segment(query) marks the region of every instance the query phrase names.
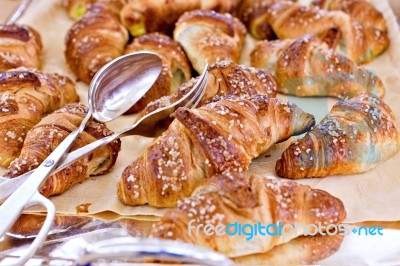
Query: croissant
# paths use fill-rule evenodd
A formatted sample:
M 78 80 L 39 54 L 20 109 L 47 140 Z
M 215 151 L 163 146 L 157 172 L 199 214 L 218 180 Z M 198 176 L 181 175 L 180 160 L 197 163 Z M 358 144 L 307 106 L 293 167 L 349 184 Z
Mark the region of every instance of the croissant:
M 170 207 L 175 206 L 176 202 L 190 195 L 200 181 L 212 175 L 229 171 L 241 172 L 247 169 L 252 159 L 264 152 L 275 143 L 288 139 L 293 135 L 302 134 L 314 124 L 314 117 L 300 110 L 296 105 L 278 100 L 265 95 L 256 95 L 244 97 L 230 95 L 196 109 L 179 108 L 174 114 L 176 118 L 171 124 L 169 128 L 145 150 L 144 154 L 126 168 L 118 185 L 118 196 L 125 205 L 138 205 L 149 204 L 156 207 Z
M 134 40 L 127 48 L 125 52 L 126 53 L 136 52 L 144 50 L 151 51 L 161 57 L 163 65 L 162 71 L 156 82 L 149 91 L 145 94 L 143 98 L 130 109 L 128 113 L 136 112 L 142 110 L 147 104 L 164 96 L 173 94 L 177 92 L 178 88 L 181 84 L 190 80 L 191 78 L 191 66 L 185 54 L 180 46 L 171 38 L 165 35 L 157 33 L 151 33 L 153 34 L 144 35 L 134 39 Z
M 257 39 L 264 39 L 269 40 L 278 39 L 269 23 L 265 18 L 267 15 L 267 9 L 270 3 L 275 0 L 241 0 L 237 8 L 237 13 L 238 17 L 245 26 L 250 34 Z M 291 1 L 297 1 L 293 0 Z
M 6 175 L 12 178 L 25 173 L 37 167 L 69 134 L 79 126 L 89 109 L 81 104 L 69 104 L 42 119 L 39 123 L 28 132 L 20 155 L 17 159 L 13 161 L 9 167 Z M 40 192 L 47 197 L 60 194 L 74 185 L 83 181 L 90 176 L 103 174 L 109 172 L 114 165 L 121 145 L 118 139 L 109 144 L 99 148 L 63 170 L 49 177 L 41 187 Z M 71 150 L 74 150 L 113 133 L 104 124 L 93 120 L 89 121 L 83 133 L 81 133 L 71 146 Z
M 128 2 L 121 11 L 121 21 L 130 31 L 131 35 L 137 36 L 153 32 L 162 32 L 168 34 L 173 31 L 174 25 L 181 15 L 187 11 L 190 11 L 198 9 L 207 10 L 214 10 L 222 13 L 235 11 L 238 1 L 240 0 L 174 0 L 166 2 L 163 0 L 129 0 Z
M 321 9 L 317 6 L 304 6 L 297 3 L 286 1 L 278 1 L 258 0 L 251 4 L 247 4 L 247 9 L 241 9 L 241 17 L 246 16 L 252 19 L 252 27 L 248 30 L 263 28 L 268 24 L 279 39 L 294 39 L 302 36 L 306 34 L 310 34 L 319 36 L 333 48 L 353 61 L 359 63 L 365 63 L 371 61 L 388 47 L 389 43 L 386 31 L 380 31 L 370 30 L 369 25 L 374 23 L 366 24 L 360 20 L 358 21 L 349 14 L 339 10 L 329 11 Z M 258 37 L 257 32 L 252 34 Z M 251 15 L 253 11 L 257 13 Z
M 46 218 L 46 215 L 40 214 L 21 214 L 21 215 L 11 228 L 9 232 L 13 235 L 28 237 L 37 236 L 37 235 L 41 229 Z M 72 228 L 78 228 L 83 226 L 91 222 L 93 218 L 85 216 L 60 215 L 56 215 L 53 222 L 52 229 L 53 233 L 55 230 L 56 232 L 65 231 Z
M 67 77 L 56 74 L 46 74 L 36 71 L 21 68 L 5 72 L 0 72 L 0 165 L 6 167 L 18 156 L 22 147 L 26 134 L 33 126 L 39 122 L 42 116 L 59 108 L 67 103 L 74 102 L 79 100 L 76 90 L 76 85 Z
M 379 54 L 387 48 L 389 44 L 388 31 L 386 22 L 384 17 L 382 13 L 374 7 L 374 5 L 367 1 L 363 0 L 314 0 L 312 4 L 317 6 L 323 9 L 330 10 L 339 10 L 344 12 L 350 15 L 350 17 L 364 27 L 366 34 L 367 42 L 369 45 L 370 50 L 366 53 L 372 53 L 373 57 Z
M 231 61 L 220 61 L 210 66 L 208 70 L 208 78 L 204 94 L 199 104 L 201 106 L 213 100 L 216 96 L 233 95 L 241 96 L 259 94 L 266 94 L 272 97 L 276 97 L 276 86 L 275 78 L 267 71 L 251 67 L 236 64 Z M 195 78 L 179 87 L 179 89 L 176 93 L 166 97 L 163 97 L 149 104 L 139 113 L 138 120 L 157 109 L 164 107 L 180 99 L 190 91 L 196 83 L 199 78 Z M 169 115 L 174 111 L 165 111 L 154 115 L 142 122 L 142 129 L 146 125 L 149 131 L 153 132 L 155 128 L 162 132 L 168 127 L 172 120 Z
M 276 266 L 285 265 L 315 265 L 319 261 L 324 259 L 330 256 L 340 249 L 344 236 L 339 234 L 333 235 L 323 235 L 317 234 L 313 236 L 301 236 L 294 239 L 287 243 L 275 247 L 265 253 L 255 254 L 234 258 L 234 262 L 239 265 L 278 265 Z
M 0 71 L 4 71 L 20 67 L 34 68 L 39 69 L 41 65 L 41 59 L 42 45 L 41 38 L 38 32 L 29 26 L 10 24 L 12 25 L 0 25 Z
M 362 173 L 368 171 L 394 155 L 400 148 L 400 137 L 395 125 L 395 118 L 389 106 L 375 96 L 366 94 L 362 94 L 354 98 L 336 103 L 329 114 L 316 126 L 301 139 L 288 147 L 277 162 L 275 170 L 278 176 L 296 179 L 312 177 L 324 177 L 329 175 Z
M 267 177 L 252 175 L 247 178 L 240 174 L 234 173 L 212 177 L 197 188 L 191 197 L 179 202 L 177 207 L 168 210 L 153 228 L 151 235 L 155 237 L 171 239 L 191 243 L 213 249 L 230 257 L 238 257 L 253 254 L 264 253 L 279 245 L 306 234 L 316 234 L 325 230 L 321 228 L 307 231 L 299 226 L 294 229 L 296 223 L 309 228 L 309 224 L 318 225 L 339 225 L 344 219 L 346 215 L 343 203 L 337 198 L 324 191 L 305 186 L 292 181 L 279 179 L 275 177 Z M 219 224 L 225 225 L 224 234 L 207 236 L 203 231 L 196 228 L 200 223 L 204 226 L 211 225 L 215 227 Z M 281 233 L 276 229 L 267 229 L 263 232 L 261 228 L 257 229 L 246 228 L 246 230 L 239 229 L 238 225 L 246 225 L 254 226 L 258 224 L 265 226 L 273 224 L 277 227 L 288 225 L 292 226 L 291 232 L 288 228 L 283 228 Z M 225 230 L 234 234 L 228 236 Z M 268 233 L 275 230 L 275 236 Z M 252 231 L 253 235 L 246 234 Z
M 201 73 L 206 63 L 213 64 L 216 62 L 227 59 L 238 64 L 244 43 L 246 32 L 245 26 L 236 18 L 227 13 L 223 14 L 211 11 L 194 10 L 196 11 L 187 12 L 181 16 L 176 24 L 173 35 L 175 40 L 181 44 L 189 59 L 194 69 L 199 73 Z
M 256 67 L 268 70 L 274 73 L 278 84 L 278 91 L 285 94 L 300 96 L 332 96 L 340 98 L 351 97 L 364 92 L 371 93 L 383 98 L 384 92 L 384 86 L 379 77 L 329 48 L 329 46 L 316 36 L 306 35 L 294 40 L 288 40 L 262 41 L 258 42 L 251 54 L 251 64 Z
M 125 47 L 128 41 L 128 32 L 119 21 L 118 10 L 123 7 L 121 1 L 115 0 L 113 1 L 98 1 L 88 6 L 88 10 L 82 18 L 73 24 L 69 30 L 66 37 L 66 46 L 65 55 L 67 63 L 74 74 L 83 82 L 89 83 L 97 71 L 108 62 L 124 54 Z

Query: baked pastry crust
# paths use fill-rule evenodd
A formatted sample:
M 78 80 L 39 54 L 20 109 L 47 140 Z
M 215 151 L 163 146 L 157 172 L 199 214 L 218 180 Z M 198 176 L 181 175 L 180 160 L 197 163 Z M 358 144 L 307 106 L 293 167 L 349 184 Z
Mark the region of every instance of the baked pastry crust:
M 330 10 L 321 9 L 318 5 L 318 1 L 313 5 L 305 6 L 295 2 L 287 1 L 279 1 L 257 0 L 255 1 L 245 1 L 246 5 L 240 11 L 239 17 L 244 18 L 250 26 L 249 30 L 253 36 L 260 38 L 266 37 L 259 32 L 270 27 L 279 39 L 295 39 L 307 34 L 317 35 L 329 44 L 329 46 L 353 61 L 359 63 L 366 63 L 373 60 L 376 56 L 382 53 L 388 47 L 389 43 L 386 23 L 381 13 L 377 10 L 368 2 L 361 0 L 349 0 L 327 1 L 333 3 L 326 7 Z M 320 6 L 326 6 L 321 3 Z M 334 1 L 337 5 L 333 4 Z
M 278 176 L 295 179 L 304 178 L 322 177 L 340 174 L 354 174 L 366 172 L 375 167 L 380 163 L 392 157 L 400 148 L 400 136 L 397 129 L 394 116 L 389 106 L 374 95 L 362 94 L 354 98 L 336 103 L 329 114 L 317 125 L 302 138 L 288 147 L 276 163 L 276 172 Z
M 207 61 L 210 66 L 218 61 L 229 60 L 238 64 L 245 41 L 246 30 L 245 27 L 239 20 L 228 13 L 223 14 L 212 11 L 197 10 L 184 13 L 179 19 L 174 30 L 174 39 L 182 46 L 194 68 L 198 73 L 202 73 Z
M 138 36 L 149 33 L 156 32 L 161 32 L 165 34 L 170 34 L 173 30 L 176 22 L 183 13 L 195 10 L 213 10 L 222 13 L 235 11 L 237 4 L 239 0 L 170 0 L 166 2 L 163 0 L 129 0 L 128 2 L 121 11 L 121 20 L 124 25 L 130 32 L 132 36 Z
M 302 111 L 295 105 L 264 95 L 256 95 L 244 97 L 230 95 L 196 109 L 179 108 L 174 114 L 175 119 L 166 131 L 145 150 L 144 154 L 127 167 L 122 174 L 117 193 L 120 199 L 124 204 L 134 206 L 147 204 L 157 207 L 174 207 L 177 201 L 190 195 L 201 180 L 220 173 L 229 172 L 242 172 L 247 169 L 252 159 L 264 152 L 274 144 L 306 131 L 315 124 L 314 117 Z
M 34 29 L 25 25 L 19 25 L 12 24 L 8 25 L 0 25 L 0 71 L 4 71 L 20 67 L 25 67 L 29 68 L 40 69 L 41 65 L 42 42 L 39 33 Z
M 385 92 L 383 83 L 377 75 L 358 65 L 349 59 L 330 49 L 326 43 L 316 36 L 307 35 L 293 40 L 292 39 L 269 41 L 259 41 L 251 54 L 251 65 L 270 71 L 275 75 L 278 86 L 278 92 L 286 94 L 300 96 L 331 96 L 340 98 L 353 97 L 362 93 L 371 93 L 382 98 Z
M 271 236 L 267 235 L 253 234 L 251 241 L 246 240 L 247 236 L 243 234 L 237 234 L 232 237 L 227 234 L 220 236 L 208 236 L 202 232 L 197 232 L 191 226 L 212 224 L 214 228 L 219 224 L 228 225 L 233 223 L 253 225 L 259 223 L 266 226 L 270 224 L 295 225 L 295 223 L 304 225 L 315 224 L 326 225 L 330 224 L 337 225 L 343 221 L 346 215 L 343 203 L 337 198 L 324 191 L 312 188 L 295 182 L 274 177 L 253 175 L 246 177 L 236 173 L 231 173 L 223 175 L 216 176 L 209 179 L 203 184 L 197 187 L 192 196 L 180 202 L 176 208 L 169 209 L 153 228 L 151 236 L 187 242 L 210 248 L 231 257 L 237 257 L 268 252 L 275 247 L 303 235 L 306 231 L 298 230 L 293 230 L 293 234 Z M 188 230 L 193 230 L 190 235 Z
M 47 158 L 54 149 L 73 131 L 78 128 L 88 111 L 87 107 L 81 104 L 69 104 L 45 117 L 35 126 L 28 132 L 20 156 L 12 162 L 8 169 L 6 176 L 13 178 L 34 169 Z M 74 185 L 83 181 L 90 176 L 105 174 L 111 170 L 115 163 L 120 149 L 121 143 L 119 138 L 106 145 L 95 150 L 90 154 L 84 157 L 70 166 L 46 179 L 45 183 L 41 186 L 40 191 L 43 195 L 47 197 L 60 194 Z M 112 134 L 105 124 L 92 119 L 88 123 L 85 129 L 77 138 L 71 146 L 71 150 L 75 150 L 99 139 Z
M 19 155 L 27 132 L 40 121 L 43 116 L 59 108 L 65 104 L 78 101 L 79 97 L 76 90 L 76 85 L 67 77 L 56 74 L 40 73 L 42 72 L 21 68 L 4 72 L 0 72 L 0 162 L 1 166 L 6 167 Z
M 89 84 L 97 71 L 108 62 L 122 55 L 123 55 L 129 37 L 127 31 L 120 22 L 118 10 L 123 6 L 119 1 L 98 1 L 88 6 L 88 10 L 82 18 L 74 23 L 72 27 L 68 31 L 65 42 L 66 46 L 65 51 L 65 56 L 67 64 L 79 80 Z
M 271 97 L 276 97 L 277 86 L 274 78 L 270 72 L 264 70 L 237 64 L 230 61 L 226 60 L 217 62 L 209 67 L 208 72 L 209 72 L 204 94 L 198 106 L 201 106 L 210 102 L 217 97 L 229 95 L 242 96 L 260 94 L 265 94 Z M 176 93 L 169 96 L 163 97 L 155 101 L 148 104 L 139 114 L 136 121 L 159 108 L 165 107 L 178 100 L 188 93 L 196 83 L 199 77 L 181 85 Z M 141 127 L 146 129 L 146 131 L 154 132 L 155 128 L 159 132 L 158 135 L 165 131 L 173 119 L 170 115 L 174 112 L 171 110 L 158 113 L 147 119 L 143 122 Z
M 318 263 L 318 261 L 322 260 L 330 256 L 339 250 L 343 241 L 344 237 L 338 234 L 334 235 L 322 235 L 318 234 L 313 236 L 301 236 L 294 239 L 287 243 L 279 245 L 264 253 L 254 254 L 246 256 L 234 258 L 234 262 L 240 265 L 253 265 L 257 266 L 262 265 L 275 265 L 279 266 L 284 265 L 294 265 L 292 266 L 301 265 L 312 265 Z
M 127 112 L 132 113 L 140 111 L 149 103 L 162 97 L 176 93 L 180 85 L 190 80 L 191 78 L 191 67 L 189 61 L 181 47 L 173 39 L 166 35 L 158 33 L 152 33 L 135 38 L 133 42 L 126 48 L 125 53 L 139 52 L 144 50 L 154 52 L 161 58 L 163 66 L 162 65 L 162 70 L 157 80 L 150 90 Z

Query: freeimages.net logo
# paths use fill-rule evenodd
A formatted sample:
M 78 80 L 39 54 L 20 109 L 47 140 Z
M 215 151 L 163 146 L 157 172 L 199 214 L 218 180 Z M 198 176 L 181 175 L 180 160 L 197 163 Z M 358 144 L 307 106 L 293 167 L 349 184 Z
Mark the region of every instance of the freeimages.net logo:
M 379 226 L 372 226 L 368 227 L 364 226 L 352 229 L 348 224 L 334 224 L 322 225 L 321 223 L 304 225 L 299 223 L 289 224 L 284 224 L 280 221 L 276 224 L 272 223 L 264 225 L 260 222 L 253 224 L 243 224 L 236 222 L 226 225 L 219 223 L 217 225 L 211 224 L 195 224 L 196 220 L 192 218 L 188 225 L 188 235 L 190 236 L 193 234 L 197 236 L 200 234 L 204 234 L 207 236 L 222 236 L 226 235 L 233 236 L 245 236 L 248 242 L 257 236 L 263 237 L 268 236 L 279 236 L 283 238 L 298 236 L 298 235 L 311 236 L 318 234 L 323 235 L 337 235 L 337 234 L 345 236 L 350 234 L 376 236 L 383 235 L 383 229 Z

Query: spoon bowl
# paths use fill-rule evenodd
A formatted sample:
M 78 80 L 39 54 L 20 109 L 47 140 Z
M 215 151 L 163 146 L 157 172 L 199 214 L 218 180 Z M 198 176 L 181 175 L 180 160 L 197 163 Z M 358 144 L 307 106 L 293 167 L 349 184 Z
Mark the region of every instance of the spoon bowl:
M 162 64 L 160 57 L 153 53 L 147 52 L 139 52 L 135 53 L 129 54 L 120 57 L 110 62 L 97 72 L 92 81 L 89 88 L 88 101 L 90 111 L 96 119 L 102 122 L 108 122 L 118 117 L 130 109 L 134 104 L 140 100 L 151 87 L 161 72 Z

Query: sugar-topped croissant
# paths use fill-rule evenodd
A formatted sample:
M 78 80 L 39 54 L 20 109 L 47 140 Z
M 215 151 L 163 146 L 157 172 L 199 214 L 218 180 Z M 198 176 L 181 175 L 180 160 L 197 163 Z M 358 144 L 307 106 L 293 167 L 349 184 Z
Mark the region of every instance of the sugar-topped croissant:
M 278 176 L 296 179 L 300 178 L 323 177 L 331 175 L 362 173 L 368 171 L 394 155 L 400 148 L 400 136 L 396 128 L 394 116 L 388 105 L 374 95 L 362 94 L 354 98 L 344 101 L 340 101 L 334 105 L 330 113 L 316 126 L 301 139 L 290 145 L 284 152 L 276 164 L 276 172 Z
M 65 55 L 67 63 L 74 74 L 85 83 L 89 83 L 97 71 L 108 62 L 124 54 L 125 47 L 128 41 L 128 32 L 119 21 L 119 11 L 122 6 L 122 2 L 117 0 L 113 1 L 104 1 L 106 0 L 93 3 L 88 6 L 88 10 L 82 18 L 73 24 L 69 30 L 66 37 L 66 46 Z
M 244 43 L 246 32 L 245 26 L 239 20 L 228 13 L 223 14 L 211 11 L 194 10 L 196 11 L 187 12 L 180 17 L 174 30 L 174 39 L 181 44 L 194 68 L 199 73 L 201 73 L 206 63 L 213 64 L 216 62 L 227 59 L 236 63 L 240 62 L 239 61 Z
M 327 42 L 331 48 L 336 50 L 353 61 L 359 63 L 365 63 L 370 61 L 383 52 L 389 45 L 386 24 L 381 16 L 372 16 L 369 23 L 359 15 L 352 17 L 365 3 L 368 13 L 373 7 L 364 1 L 356 1 L 362 3 L 352 11 L 348 13 L 341 11 L 346 9 L 328 11 L 320 8 L 316 5 L 306 6 L 296 3 L 288 1 L 250 0 L 246 0 L 241 4 L 245 6 L 239 12 L 244 21 L 253 20 L 246 23 L 252 25 L 248 30 L 256 29 L 257 31 L 252 35 L 259 36 L 262 29 L 270 27 L 279 39 L 294 39 L 307 34 L 317 35 Z M 375 28 L 375 22 L 379 24 Z M 376 9 L 375 12 L 380 13 Z
M 278 91 L 285 94 L 300 96 L 331 96 L 341 98 L 352 97 L 365 92 L 374 94 L 382 98 L 385 92 L 383 83 L 378 76 L 329 48 L 328 45 L 316 36 L 306 35 L 292 41 L 291 39 L 270 41 L 259 41 L 251 54 L 251 65 L 260 68 L 268 70 L 275 74 L 278 86 Z
M 34 127 L 28 132 L 20 156 L 10 164 L 6 175 L 12 178 L 27 172 L 35 168 L 73 131 L 78 127 L 88 112 L 88 108 L 81 104 L 69 104 L 45 117 Z M 108 144 L 97 149 L 65 169 L 49 177 L 41 187 L 40 192 L 47 197 L 60 194 L 74 185 L 83 181 L 90 176 L 104 174 L 111 170 L 116 161 L 121 144 L 119 138 Z M 84 131 L 77 138 L 71 146 L 71 150 L 75 150 L 99 139 L 112 134 L 105 124 L 97 121 L 93 119 L 89 121 Z
M 337 198 L 324 191 L 305 186 L 289 180 L 285 180 L 274 177 L 253 175 L 246 177 L 236 173 L 232 173 L 224 175 L 216 176 L 209 179 L 201 185 L 197 187 L 191 197 L 179 202 L 177 207 L 167 211 L 158 223 L 153 227 L 152 236 L 162 238 L 177 240 L 207 247 L 222 253 L 230 257 L 237 257 L 254 254 L 264 253 L 279 245 L 308 233 L 317 234 L 315 226 L 308 232 L 299 225 L 294 229 L 296 223 L 307 227 L 311 224 L 316 226 L 339 225 L 344 219 L 346 215 L 343 203 Z M 219 223 L 225 226 L 224 234 L 207 236 L 202 228 L 212 225 L 215 229 Z M 271 224 L 277 227 L 281 224 L 285 228 L 280 232 L 273 227 L 267 229 Z M 195 227 L 204 224 L 200 231 Z M 237 227 L 247 225 L 246 229 Z M 255 229 L 256 225 L 265 227 Z M 286 225 L 293 226 L 291 230 Z M 227 231 L 233 234 L 228 236 Z
M 386 21 L 383 15 L 373 4 L 368 1 L 362 0 L 314 0 L 312 4 L 324 9 L 332 11 L 335 10 L 342 11 L 350 15 L 351 18 L 364 28 L 365 34 L 365 38 L 367 38 L 367 43 L 369 47 L 368 53 L 372 53 L 372 56 L 377 55 L 382 51 L 386 49 L 389 44 L 388 31 Z
M 4 71 L 19 67 L 23 67 L 39 69 L 41 65 L 41 59 L 42 45 L 41 38 L 38 32 L 29 26 L 12 24 L 10 25 L 0 25 L 0 71 Z
M 208 70 L 209 72 L 204 94 L 199 104 L 201 106 L 211 101 L 217 96 L 232 95 L 241 96 L 259 94 L 266 94 L 272 97 L 276 97 L 276 83 L 274 78 L 269 72 L 264 70 L 237 64 L 230 61 L 220 61 L 210 66 Z M 199 78 L 196 78 L 182 85 L 176 93 L 166 97 L 163 97 L 147 105 L 145 109 L 138 115 L 137 120 L 159 108 L 164 107 L 180 99 L 190 91 L 196 83 Z M 170 114 L 174 111 L 170 110 L 159 113 L 144 121 L 150 131 L 154 131 L 155 128 L 160 131 L 164 131 L 171 121 Z
M 79 97 L 76 91 L 76 85 L 67 77 L 56 74 L 47 74 L 36 71 L 21 68 L 4 72 L 0 72 L 0 165 L 6 167 L 19 155 L 27 132 L 30 129 L 39 122 L 44 115 L 53 111 L 68 103 L 78 101 Z
M 121 19 L 123 23 L 130 31 L 131 35 L 136 36 L 154 32 L 162 32 L 168 34 L 172 32 L 175 23 L 184 12 L 200 9 L 203 10 L 214 10 L 222 13 L 235 11 L 238 1 L 240 0 L 170 0 L 167 2 L 163 0 L 129 0 L 128 2 L 121 11 Z
M 138 103 L 135 104 L 129 111 L 129 113 L 140 111 L 149 103 L 162 97 L 176 93 L 180 85 L 190 80 L 191 78 L 191 67 L 189 61 L 181 47 L 173 39 L 166 35 L 158 33 L 153 33 L 151 34 L 143 35 L 137 38 L 130 44 L 128 46 L 125 53 L 138 52 L 144 50 L 154 52 L 161 58 L 163 65 L 162 70 L 156 82 Z
M 253 37 L 257 39 L 270 40 L 276 39 L 276 36 L 269 22 L 266 18 L 267 14 L 266 11 L 270 4 L 276 0 L 243 0 L 238 4 L 237 13 L 238 17 L 246 27 L 248 31 Z
M 158 207 L 170 207 L 175 206 L 177 201 L 189 196 L 201 180 L 216 174 L 227 172 L 242 172 L 247 169 L 252 159 L 258 156 L 274 144 L 306 131 L 314 124 L 314 117 L 304 112 L 295 105 L 264 95 L 256 95 L 244 97 L 229 95 L 196 109 L 179 108 L 174 114 L 175 118 L 167 130 L 148 147 L 140 157 L 125 169 L 118 185 L 118 196 L 124 204 L 133 206 L 147 204 Z

